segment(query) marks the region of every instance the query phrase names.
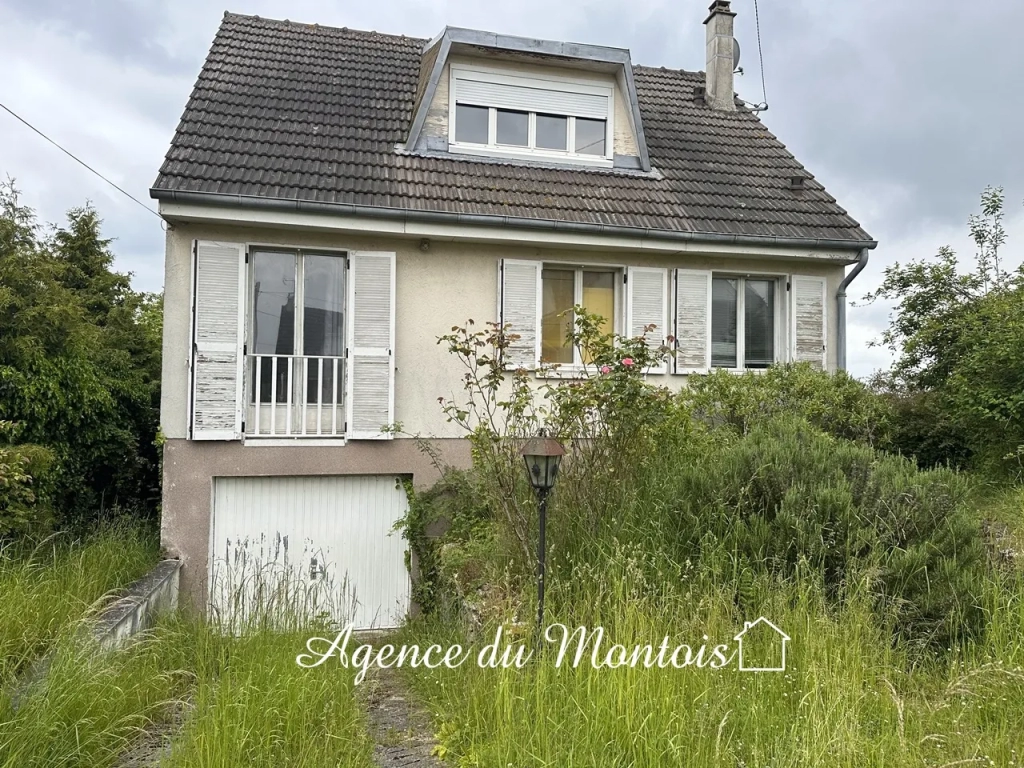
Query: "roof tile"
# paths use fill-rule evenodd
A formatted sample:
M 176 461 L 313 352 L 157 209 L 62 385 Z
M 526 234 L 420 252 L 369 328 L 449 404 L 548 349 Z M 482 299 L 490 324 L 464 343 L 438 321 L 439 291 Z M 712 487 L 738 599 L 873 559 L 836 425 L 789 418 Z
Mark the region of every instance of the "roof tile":
M 748 109 L 720 113 L 693 99 L 694 87 L 704 85 L 703 73 L 634 66 L 634 80 L 654 175 L 603 170 L 545 167 L 489 159 L 401 154 L 394 147 L 407 137 L 418 87 L 424 40 L 404 37 L 226 14 L 196 83 L 152 191 L 176 190 L 347 203 L 409 210 L 485 214 L 666 230 L 857 241 L 871 238 Z M 793 175 L 808 177 L 804 191 L 788 188 Z

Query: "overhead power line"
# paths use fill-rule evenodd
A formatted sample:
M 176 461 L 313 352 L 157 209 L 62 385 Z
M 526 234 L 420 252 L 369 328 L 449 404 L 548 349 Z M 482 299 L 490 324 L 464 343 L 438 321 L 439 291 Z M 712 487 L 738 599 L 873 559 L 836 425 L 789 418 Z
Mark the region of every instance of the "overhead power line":
M 763 52 L 761 38 L 761 32 L 759 15 L 758 0 L 754 0 L 755 18 L 759 58 L 759 64 L 762 82 L 762 101 L 763 107 L 766 111 L 768 106 L 765 83 L 765 76 L 763 58 Z
M 140 206 L 163 222 L 163 218 L 158 213 L 102 174 L 80 159 L 1 102 L 0 107 L 37 134 L 105 182 Z

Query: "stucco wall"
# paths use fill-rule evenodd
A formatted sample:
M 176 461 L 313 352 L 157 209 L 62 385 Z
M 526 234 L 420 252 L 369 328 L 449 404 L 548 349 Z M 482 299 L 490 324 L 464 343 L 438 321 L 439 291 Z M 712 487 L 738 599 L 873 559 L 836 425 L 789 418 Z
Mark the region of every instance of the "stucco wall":
M 168 231 L 165 279 L 165 304 L 161 425 L 166 438 L 185 438 L 187 431 L 188 372 L 190 311 L 189 287 L 192 240 L 203 239 L 343 250 L 396 251 L 395 417 L 409 433 L 442 437 L 461 437 L 459 430 L 445 421 L 436 399 L 462 393 L 461 371 L 437 343 L 438 337 L 471 318 L 478 323 L 497 319 L 498 266 L 500 258 L 535 259 L 584 263 L 710 269 L 740 273 L 794 273 L 827 277 L 828 366 L 836 366 L 836 291 L 844 273 L 842 265 L 720 255 L 575 251 L 500 245 L 432 241 L 428 252 L 421 251 L 417 240 L 199 224 L 183 223 Z M 683 385 L 685 376 L 668 375 L 650 377 L 654 382 L 677 388 Z
M 236 475 L 393 474 L 410 475 L 417 486 L 427 486 L 436 479 L 436 471 L 414 440 L 368 441 L 329 446 L 262 446 L 257 443 L 186 441 L 190 326 L 189 286 L 192 240 L 199 239 L 326 249 L 396 251 L 395 416 L 407 432 L 444 438 L 437 443 L 450 463 L 467 464 L 468 447 L 457 427 L 447 424 L 436 399 L 462 394 L 461 370 L 435 340 L 469 318 L 479 323 L 497 318 L 498 263 L 501 257 L 595 264 L 704 268 L 741 273 L 794 273 L 827 277 L 828 365 L 836 365 L 836 290 L 845 270 L 842 265 L 751 255 L 633 251 L 575 250 L 433 240 L 427 252 L 420 249 L 420 239 L 292 229 L 245 227 L 203 223 L 177 223 L 168 232 L 165 278 L 164 365 L 161 411 L 162 428 L 165 435 L 162 540 L 171 555 L 183 558 L 182 587 L 185 598 L 200 606 L 205 602 L 213 477 Z M 685 385 L 685 376 L 651 376 L 653 382 L 677 388 Z

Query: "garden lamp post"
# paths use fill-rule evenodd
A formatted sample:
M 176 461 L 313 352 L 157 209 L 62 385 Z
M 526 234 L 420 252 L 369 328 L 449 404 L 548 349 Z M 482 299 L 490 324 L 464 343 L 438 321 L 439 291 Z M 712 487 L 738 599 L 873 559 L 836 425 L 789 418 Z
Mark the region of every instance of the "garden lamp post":
M 538 590 L 538 635 L 543 638 L 545 574 L 546 542 L 545 544 L 547 498 L 555 483 L 560 462 L 565 450 L 558 441 L 547 436 L 546 430 L 541 429 L 536 436 L 528 441 L 521 451 L 525 461 L 530 482 L 538 500 L 539 523 L 538 562 L 537 584 Z

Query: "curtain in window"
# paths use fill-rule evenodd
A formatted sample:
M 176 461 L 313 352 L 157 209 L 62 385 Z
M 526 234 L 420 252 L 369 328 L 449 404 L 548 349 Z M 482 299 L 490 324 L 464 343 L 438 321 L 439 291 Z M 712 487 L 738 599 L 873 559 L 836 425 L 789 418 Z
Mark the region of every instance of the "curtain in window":
M 744 292 L 745 308 L 744 328 L 745 332 L 745 368 L 766 368 L 773 364 L 775 359 L 774 349 L 775 287 L 774 281 L 746 279 Z
M 608 335 L 614 332 L 614 272 L 592 272 L 584 271 L 582 277 L 583 284 L 582 291 L 582 304 L 589 313 L 599 315 L 603 318 L 600 328 L 602 334 Z M 584 350 L 584 363 L 591 363 L 589 351 Z
M 714 278 L 712 282 L 712 328 L 711 339 L 712 367 L 737 368 L 737 338 L 738 280 L 733 278 Z
M 332 256 L 306 255 L 304 259 L 303 354 L 314 358 L 306 362 L 307 403 L 331 402 L 333 397 L 333 360 L 325 359 L 321 370 L 318 357 L 332 358 L 344 356 L 343 308 L 345 265 L 344 259 Z
M 296 290 L 295 278 L 296 268 L 296 254 L 264 251 L 253 252 L 253 282 L 252 353 L 258 355 L 294 355 L 295 306 Z M 257 371 L 259 375 L 260 403 L 270 403 L 276 386 L 276 402 L 287 402 L 287 360 L 278 360 L 275 378 L 273 358 L 263 358 L 257 370 L 257 361 L 253 360 L 251 364 L 251 396 L 255 402 Z
M 542 343 L 541 360 L 546 363 L 572 364 L 573 360 L 573 350 L 565 341 L 573 322 L 571 310 L 574 304 L 575 282 L 575 270 L 543 269 L 542 274 L 543 295 L 542 300 Z

